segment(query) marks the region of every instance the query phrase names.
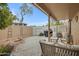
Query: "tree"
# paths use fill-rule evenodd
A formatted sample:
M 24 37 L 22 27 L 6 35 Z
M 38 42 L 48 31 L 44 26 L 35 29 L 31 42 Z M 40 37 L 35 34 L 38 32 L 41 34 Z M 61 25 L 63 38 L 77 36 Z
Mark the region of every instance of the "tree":
M 20 8 L 20 12 L 21 18 L 20 22 L 22 23 L 24 19 L 24 17 L 25 15 L 32 14 L 32 6 L 31 8 L 28 4 L 24 3 L 23 3 Z
M 63 25 L 63 23 L 58 21 L 56 21 L 55 25 Z
M 57 21 L 56 22 L 52 22 L 51 21 L 50 26 L 53 26 L 64 25 L 62 22 Z
M 13 20 L 17 19 L 16 18 L 16 16 L 12 14 L 10 10 L 9 9 L 8 4 L 4 3 L 0 3 L 0 29 L 4 29 L 10 25 L 12 24 Z

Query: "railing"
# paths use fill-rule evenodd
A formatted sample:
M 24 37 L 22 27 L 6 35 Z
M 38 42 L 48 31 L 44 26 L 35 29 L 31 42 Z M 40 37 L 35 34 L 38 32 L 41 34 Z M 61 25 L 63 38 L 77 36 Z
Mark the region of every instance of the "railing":
M 41 42 L 40 41 L 40 45 L 42 50 L 42 55 L 45 56 L 79 56 L 79 49 L 78 49 L 74 47 L 74 48 L 68 45 L 69 46 L 62 46 L 58 44 L 52 44 Z

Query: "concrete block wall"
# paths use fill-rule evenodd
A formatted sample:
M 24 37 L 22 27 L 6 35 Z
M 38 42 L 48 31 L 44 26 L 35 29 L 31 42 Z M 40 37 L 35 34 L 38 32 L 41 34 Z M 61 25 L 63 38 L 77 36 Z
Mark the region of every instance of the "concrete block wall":
M 7 29 L 0 30 L 0 44 L 8 44 L 9 43 L 14 44 L 22 38 L 20 37 L 24 38 L 28 38 L 26 37 L 32 36 L 32 27 L 22 26 L 23 30 L 23 33 L 21 37 L 20 32 L 21 26 L 19 25 L 13 25 L 6 28 Z

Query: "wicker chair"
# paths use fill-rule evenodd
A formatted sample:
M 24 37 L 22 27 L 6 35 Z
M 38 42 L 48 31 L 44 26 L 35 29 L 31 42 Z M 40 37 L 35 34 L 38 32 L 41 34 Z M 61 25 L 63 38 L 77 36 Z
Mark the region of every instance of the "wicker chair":
M 70 45 L 62 45 L 58 43 L 56 44 L 49 42 L 42 41 L 44 42 L 40 41 L 41 51 L 42 49 L 42 55 L 45 56 L 79 56 L 79 48 L 78 48 L 74 46 L 74 47 Z

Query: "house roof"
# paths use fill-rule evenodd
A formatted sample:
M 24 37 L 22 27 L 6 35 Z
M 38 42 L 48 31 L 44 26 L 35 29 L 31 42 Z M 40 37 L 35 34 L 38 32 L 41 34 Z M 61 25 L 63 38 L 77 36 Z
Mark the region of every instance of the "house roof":
M 49 15 L 55 19 L 55 20 L 66 19 L 72 19 L 77 13 L 78 11 L 79 13 L 79 3 L 35 3 L 37 4 L 33 4 L 35 5 L 42 10 L 45 14 Z

